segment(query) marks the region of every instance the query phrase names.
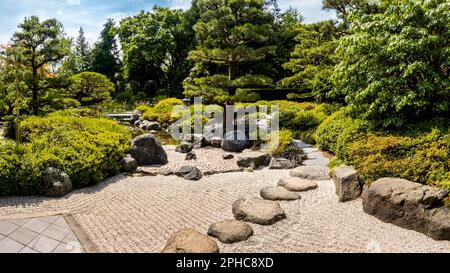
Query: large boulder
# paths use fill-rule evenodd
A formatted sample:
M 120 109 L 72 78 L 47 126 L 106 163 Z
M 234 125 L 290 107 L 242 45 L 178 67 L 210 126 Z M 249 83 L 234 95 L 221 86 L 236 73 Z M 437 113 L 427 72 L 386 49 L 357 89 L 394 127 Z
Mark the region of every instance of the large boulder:
M 294 200 L 301 199 L 301 197 L 298 193 L 291 191 L 290 191 L 285 188 L 280 186 L 276 187 L 269 186 L 262 189 L 261 188 L 260 194 L 263 199 L 275 201 L 290 201 Z
M 237 163 L 239 167 L 244 168 L 251 168 L 255 170 L 256 169 L 261 166 L 266 165 L 267 162 L 269 158 L 269 156 L 267 153 L 255 151 L 247 151 L 249 152 L 245 152 L 238 156 L 238 160 Z
M 222 149 L 229 152 L 241 152 L 247 148 L 250 142 L 249 142 L 248 138 L 245 134 L 245 133 L 239 131 L 235 131 L 233 132 L 229 132 L 227 133 L 222 141 L 221 146 Z
M 338 167 L 333 170 L 332 176 L 336 189 L 336 193 L 338 197 L 340 202 L 344 202 L 354 200 L 360 197 L 362 190 L 362 188 L 358 178 L 356 170 L 352 167 Z
M 236 220 L 250 222 L 262 225 L 270 225 L 275 223 L 286 218 L 286 214 L 285 213 L 277 202 L 265 200 L 259 198 L 251 197 L 245 197 L 241 198 L 234 203 L 232 207 L 232 211 Z
M 229 244 L 244 241 L 246 240 L 254 234 L 254 232 L 250 225 L 244 222 L 239 221 L 235 220 L 225 220 L 211 225 L 208 231 L 208 235 L 215 237 L 223 243 Z
M 449 225 L 449 214 L 448 209 L 444 207 L 443 201 L 448 195 L 450 191 L 435 188 L 412 182 L 407 180 L 395 178 L 383 178 L 374 182 L 363 191 L 362 198 L 363 208 L 366 213 L 373 215 L 379 219 L 386 222 L 392 223 L 401 227 L 418 231 L 427 235 L 437 240 L 450 240 Z
M 291 169 L 297 167 L 297 164 L 289 159 L 279 157 L 277 158 L 272 158 L 270 161 L 269 165 L 269 169 Z
M 329 174 L 329 168 L 320 166 L 301 166 L 291 170 L 290 173 L 291 176 L 296 177 L 312 180 L 328 180 L 330 179 Z
M 194 147 L 192 143 L 185 142 L 176 147 L 176 152 L 183 153 L 188 153 L 192 151 Z
M 145 134 L 134 138 L 131 145 L 130 152 L 131 156 L 137 161 L 138 165 L 163 165 L 168 164 L 167 155 L 160 143 L 156 139 L 153 135 L 149 134 Z
M 318 187 L 317 183 L 311 180 L 295 177 L 284 177 L 279 180 L 278 185 L 279 186 L 284 187 L 286 190 L 298 192 L 302 192 L 316 189 Z
M 122 169 L 123 172 L 131 173 L 136 171 L 138 166 L 137 161 L 129 154 L 127 154 L 120 162 Z
M 51 167 L 45 170 L 43 178 L 45 195 L 51 197 L 59 197 L 63 196 L 73 190 L 73 186 L 69 177 L 66 173 L 61 170 Z
M 170 237 L 161 253 L 219 253 L 219 249 L 217 243 L 212 239 L 208 236 L 201 233 L 193 229 L 187 228 L 189 229 L 183 229 L 177 232 Z
M 202 172 L 196 167 L 190 166 L 183 166 L 173 173 L 174 174 L 187 180 L 192 180 L 197 181 L 195 180 L 200 180 L 203 176 Z
M 182 138 L 183 141 L 189 143 L 193 144 L 193 148 L 201 148 L 206 147 L 208 143 L 207 142 L 205 138 L 202 134 L 185 134 Z

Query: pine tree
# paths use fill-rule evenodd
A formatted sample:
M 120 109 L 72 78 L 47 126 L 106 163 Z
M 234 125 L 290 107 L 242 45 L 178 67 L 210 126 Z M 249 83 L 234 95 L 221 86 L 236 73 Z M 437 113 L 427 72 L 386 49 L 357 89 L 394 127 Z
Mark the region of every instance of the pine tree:
M 78 73 L 83 72 L 89 70 L 91 60 L 90 59 L 90 46 L 87 40 L 86 40 L 84 31 L 82 27 L 80 27 L 79 34 L 79 35 L 76 41 L 75 48 L 75 54 L 77 66 Z

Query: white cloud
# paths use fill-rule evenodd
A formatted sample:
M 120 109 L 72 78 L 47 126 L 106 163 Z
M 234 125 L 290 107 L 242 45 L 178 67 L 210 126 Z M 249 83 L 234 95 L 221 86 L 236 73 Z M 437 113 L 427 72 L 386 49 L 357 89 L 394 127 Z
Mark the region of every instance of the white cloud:
M 77 6 L 81 4 L 81 0 L 66 0 L 67 4 L 70 6 L 72 6 L 77 5 Z
M 58 15 L 63 15 L 63 11 L 61 10 L 59 10 L 55 13 Z
M 179 9 L 188 9 L 191 5 L 191 0 L 168 0 L 168 5 L 170 8 Z

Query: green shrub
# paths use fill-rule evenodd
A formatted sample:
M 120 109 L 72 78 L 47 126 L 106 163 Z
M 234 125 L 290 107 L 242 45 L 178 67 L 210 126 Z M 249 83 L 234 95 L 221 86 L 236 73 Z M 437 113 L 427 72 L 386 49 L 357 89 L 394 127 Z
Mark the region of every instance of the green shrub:
M 74 188 L 81 188 L 99 182 L 109 176 L 117 173 L 120 168 L 119 161 L 128 149 L 131 133 L 123 126 L 119 125 L 114 121 L 104 118 L 80 117 L 60 115 L 59 111 L 45 117 L 31 117 L 24 120 L 20 125 L 23 143 L 16 143 L 12 141 L 4 141 L 5 145 L 0 145 L 0 162 L 2 167 L 0 171 L 0 195 L 26 195 L 42 193 L 42 175 L 46 168 L 51 167 L 59 168 L 67 173 L 71 178 Z
M 270 133 L 269 138 L 268 144 L 269 146 L 268 152 L 273 156 L 277 156 L 278 155 L 284 150 L 288 147 L 288 145 L 292 143 L 293 139 L 293 135 L 292 131 L 285 129 L 280 129 L 282 130 L 272 132 Z M 278 134 L 278 142 L 276 141 L 276 137 Z
M 379 178 L 386 177 L 397 177 L 420 183 L 438 186 L 445 188 L 450 188 L 450 132 L 443 130 L 433 129 L 429 132 L 416 136 L 406 136 L 390 134 L 368 134 L 361 137 L 348 145 L 348 160 L 357 169 L 364 181 L 369 183 Z
M 353 119 L 347 115 L 346 109 L 341 109 L 340 111 L 336 112 L 324 120 L 317 129 L 315 136 L 316 141 L 319 148 L 334 153 L 340 160 L 347 160 L 347 154 L 346 150 L 348 143 L 355 139 L 363 133 L 364 133 L 366 129 L 361 120 Z
M 183 101 L 179 99 L 173 98 L 169 98 L 160 101 L 153 107 L 149 109 L 144 108 L 146 107 L 141 107 L 141 109 L 146 110 L 143 114 L 143 118 L 150 121 L 157 121 L 161 123 L 172 123 L 179 119 L 179 116 L 175 117 L 171 116 L 173 108 L 176 106 L 183 105 Z

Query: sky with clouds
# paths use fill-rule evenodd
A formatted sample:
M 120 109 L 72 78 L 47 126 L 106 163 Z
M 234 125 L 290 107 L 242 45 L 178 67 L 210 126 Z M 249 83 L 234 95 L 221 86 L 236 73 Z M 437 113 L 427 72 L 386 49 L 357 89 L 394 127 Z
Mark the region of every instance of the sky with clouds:
M 42 0 L 38 1 L 34 0 L 0 0 L 0 44 L 7 43 L 21 21 L 27 16 L 33 15 L 37 15 L 42 19 L 55 18 L 61 21 L 64 25 L 66 33 L 70 36 L 76 36 L 80 27 L 84 28 L 87 38 L 90 42 L 94 42 L 98 37 L 100 31 L 107 18 L 113 18 L 117 21 L 127 16 L 135 14 L 142 10 L 151 10 L 154 5 L 176 8 L 181 8 L 185 9 L 189 7 L 191 0 Z M 335 17 L 334 12 L 326 12 L 321 9 L 321 4 L 322 0 L 278 0 L 280 8 L 284 10 L 290 6 L 298 8 L 304 17 L 306 22 L 314 22 Z

